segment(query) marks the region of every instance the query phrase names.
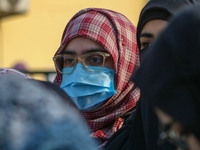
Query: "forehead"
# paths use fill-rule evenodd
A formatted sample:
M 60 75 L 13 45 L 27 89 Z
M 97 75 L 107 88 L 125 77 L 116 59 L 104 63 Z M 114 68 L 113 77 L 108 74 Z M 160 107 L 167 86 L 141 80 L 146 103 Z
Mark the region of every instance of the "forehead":
M 74 38 L 68 42 L 68 43 L 63 51 L 65 53 L 71 51 L 69 52 L 73 52 L 77 54 L 81 54 L 85 52 L 86 51 L 91 51 L 89 50 L 96 51 L 100 51 L 98 50 L 105 51 L 101 45 L 94 41 L 86 37 L 77 37 L 75 38 Z
M 168 24 L 168 22 L 164 20 L 160 19 L 153 19 L 155 20 L 151 20 L 146 23 L 143 28 L 141 32 L 141 34 L 144 33 L 149 33 L 151 34 L 156 38 L 159 34 Z

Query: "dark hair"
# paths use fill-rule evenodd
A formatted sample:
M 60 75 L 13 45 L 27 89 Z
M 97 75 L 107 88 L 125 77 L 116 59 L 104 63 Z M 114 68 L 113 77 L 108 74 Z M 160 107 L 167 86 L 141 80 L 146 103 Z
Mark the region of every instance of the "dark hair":
M 167 21 L 179 11 L 185 7 L 187 7 L 196 4 L 196 1 L 194 0 L 150 0 L 141 11 L 137 27 L 137 42 L 139 50 L 141 46 L 140 39 L 140 35 L 144 25 L 149 21 L 155 19 L 160 19 L 165 20 Z

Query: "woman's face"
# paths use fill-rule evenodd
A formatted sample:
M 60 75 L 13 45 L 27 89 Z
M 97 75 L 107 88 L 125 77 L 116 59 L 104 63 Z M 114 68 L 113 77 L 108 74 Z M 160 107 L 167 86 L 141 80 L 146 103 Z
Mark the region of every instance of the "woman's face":
M 77 37 L 75 38 L 70 41 L 69 42 L 63 52 L 63 54 L 70 54 L 76 56 L 81 56 L 87 54 L 93 53 L 96 52 L 104 52 L 109 53 L 103 48 L 102 47 L 102 46 L 97 43 L 93 41 L 88 38 L 84 37 Z M 103 66 L 106 67 L 113 69 L 114 69 L 114 65 L 111 55 L 108 57 L 106 57 L 105 62 Z M 98 61 L 97 59 L 93 61 Z
M 146 23 L 143 28 L 140 35 L 140 41 L 141 45 L 140 49 L 143 50 L 145 48 L 149 47 L 154 41 L 158 36 L 163 29 L 168 25 L 168 22 L 164 20 L 158 19 L 153 19 L 155 20 L 151 20 Z
M 177 150 L 199 150 L 200 148 L 200 141 L 189 131 L 184 128 L 178 121 L 174 121 L 173 118 L 160 109 L 158 108 L 156 108 L 156 113 L 161 123 L 160 129 L 161 127 L 162 129 L 162 131 L 160 133 L 160 139 L 164 138 L 169 142 L 177 146 Z

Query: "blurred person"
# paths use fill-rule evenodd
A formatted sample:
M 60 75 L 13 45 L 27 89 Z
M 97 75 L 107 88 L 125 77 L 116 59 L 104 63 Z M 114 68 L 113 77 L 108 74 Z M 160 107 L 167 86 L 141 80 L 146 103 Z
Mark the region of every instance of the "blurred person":
M 69 104 L 70 106 L 78 110 L 76 111 L 80 111 L 79 110 L 78 108 L 68 95 L 67 95 L 65 91 L 61 89 L 58 85 L 53 84 L 52 82 L 48 81 L 35 80 L 35 81 L 40 83 L 41 84 L 46 88 L 48 88 L 54 91 L 55 92 L 64 99 L 65 103 Z
M 28 68 L 25 62 L 19 61 L 20 62 L 16 62 L 12 67 L 12 68 L 24 73 L 28 72 Z
M 159 35 L 168 25 L 168 24 L 173 17 L 178 13 L 183 10 L 193 6 L 196 5 L 197 1 L 195 0 L 150 0 L 145 6 L 141 12 L 138 23 L 137 28 L 137 43 L 140 50 L 140 62 L 142 63 L 149 48 L 159 36 Z M 155 150 L 157 146 L 158 134 L 158 129 L 157 131 L 158 123 L 158 119 L 153 110 L 151 106 L 149 106 L 149 101 L 148 97 L 144 97 L 142 93 L 141 96 L 137 106 L 140 110 L 138 110 L 138 112 L 142 118 L 140 118 L 142 126 L 143 126 L 143 131 L 140 132 L 145 134 L 142 138 L 144 138 L 144 142 L 146 143 L 146 147 L 148 150 L 150 149 Z M 164 147 L 170 146 L 166 149 L 173 149 L 174 147 L 170 144 L 166 144 L 162 149 L 164 150 L 165 148 Z M 134 131 L 132 132 L 137 132 L 134 130 L 140 131 L 136 129 L 131 129 Z M 132 124 L 137 124 L 137 120 Z M 150 93 L 153 89 L 149 89 Z M 150 74 L 146 74 L 147 77 Z M 133 81 L 137 82 L 136 79 Z
M 0 77 L 5 77 L 3 76 L 12 75 L 10 74 L 22 77 L 23 78 L 30 79 L 32 78 L 27 75 L 15 69 L 4 68 L 0 68 Z
M 66 98 L 65 100 L 61 89 L 54 90 L 53 86 L 50 88 L 44 84 L 40 82 L 33 80 L 26 80 L 17 76 L 13 75 L 8 75 L 1 78 L 0 83 L 0 149 L 3 150 L 81 150 L 85 149 L 90 150 L 97 150 L 97 144 L 88 136 L 89 132 L 87 125 L 85 120 L 78 110 L 74 106 L 69 103 L 66 103 Z
M 67 103 L 70 103 L 70 105 L 76 108 L 77 109 L 78 109 L 77 107 L 71 99 L 64 91 L 60 89 L 60 87 L 48 81 L 43 81 L 34 79 L 23 73 L 15 69 L 1 68 L 0 69 L 0 79 L 5 79 L 2 77 L 9 76 L 15 76 L 26 79 L 29 79 L 33 81 L 38 82 L 41 84 L 43 84 L 41 85 L 46 87 L 44 88 L 48 88 L 52 90 L 53 90 L 64 99 L 65 99 L 66 104 Z
M 119 129 L 124 125 L 124 121 L 135 108 L 135 104 L 139 98 L 139 91 L 130 80 L 131 75 L 139 68 L 139 53 L 136 42 L 136 30 L 133 24 L 123 15 L 117 12 L 110 10 L 98 8 L 88 8 L 80 11 L 72 17 L 72 19 L 67 24 L 63 34 L 61 44 L 54 57 L 55 67 L 56 65 L 57 74 L 54 83 L 58 85 L 71 97 L 73 101 L 81 111 L 85 117 L 92 132 L 92 137 L 97 138 L 102 147 L 110 137 Z
M 167 142 L 172 143 L 177 149 L 188 150 L 200 150 L 200 96 L 199 92 L 200 88 L 200 49 L 200 5 L 199 5 L 183 11 L 172 20 L 169 25 L 161 34 L 154 44 L 148 50 L 145 55 L 141 67 L 135 76 L 135 80 L 140 89 L 143 96 L 147 97 L 159 118 L 160 122 L 160 126 L 159 144 L 163 144 Z
M 158 120 L 156 115 L 152 108 L 149 106 L 148 97 L 143 97 L 142 92 L 136 106 L 136 110 L 127 121 L 126 126 L 112 136 L 108 142 L 105 146 L 107 150 L 117 149 L 124 150 L 132 149 L 137 150 L 153 150 L 157 149 L 158 131 L 157 126 Z M 196 1 L 192 0 L 150 0 L 144 7 L 141 12 L 140 15 L 137 27 L 137 41 L 138 47 L 140 51 L 140 61 L 142 64 L 144 54 L 148 51 L 148 47 L 150 47 L 153 42 L 158 38 L 160 33 L 165 29 L 170 21 L 178 12 L 191 6 L 196 5 Z M 170 144 L 166 144 L 161 150 L 168 149 L 172 149 L 175 147 Z M 149 92 L 153 89 L 149 88 Z M 134 79 L 135 73 L 134 75 L 132 79 Z M 137 79 L 133 81 L 137 82 Z M 145 75 L 148 76 L 148 74 Z

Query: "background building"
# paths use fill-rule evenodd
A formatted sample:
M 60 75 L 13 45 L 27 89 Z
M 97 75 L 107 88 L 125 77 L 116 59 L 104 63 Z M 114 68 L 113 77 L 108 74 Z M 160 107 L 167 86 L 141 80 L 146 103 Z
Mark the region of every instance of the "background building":
M 55 52 L 59 46 L 62 34 L 66 24 L 69 20 L 75 13 L 81 9 L 89 7 L 94 7 L 111 9 L 120 12 L 128 17 L 133 23 L 136 27 L 140 11 L 147 1 L 148 0 L 70 0 L 21 0 L 22 1 L 26 1 L 29 3 L 26 3 L 27 11 L 21 13 L 16 15 L 2 15 L 1 11 L 2 7 L 1 2 L 5 0 L 0 0 L 0 67 L 10 68 L 16 65 L 26 68 L 29 71 L 35 72 L 36 71 L 55 71 L 53 62 L 52 58 Z M 7 0 L 9 2 L 16 3 L 20 0 Z M 43 79 L 44 78 L 37 75 L 35 78 Z

